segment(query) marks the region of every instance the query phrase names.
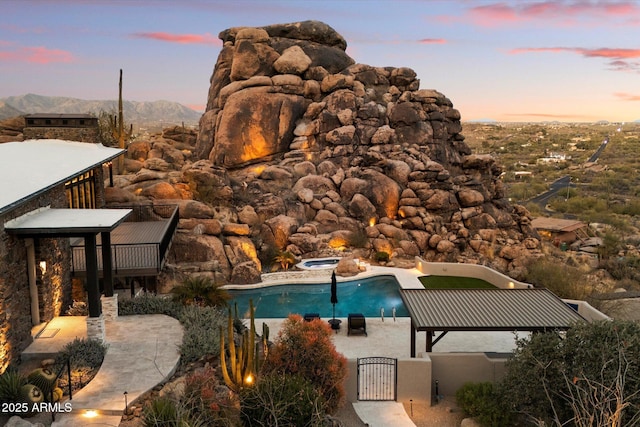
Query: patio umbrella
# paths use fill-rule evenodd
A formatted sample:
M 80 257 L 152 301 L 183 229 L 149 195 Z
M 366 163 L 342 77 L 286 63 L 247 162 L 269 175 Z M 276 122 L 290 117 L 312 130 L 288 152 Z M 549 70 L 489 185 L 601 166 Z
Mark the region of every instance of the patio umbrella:
M 333 320 L 335 320 L 335 306 L 338 302 L 337 293 L 337 281 L 335 273 L 335 271 L 332 272 L 331 281 L 331 295 L 330 300 L 333 306 Z

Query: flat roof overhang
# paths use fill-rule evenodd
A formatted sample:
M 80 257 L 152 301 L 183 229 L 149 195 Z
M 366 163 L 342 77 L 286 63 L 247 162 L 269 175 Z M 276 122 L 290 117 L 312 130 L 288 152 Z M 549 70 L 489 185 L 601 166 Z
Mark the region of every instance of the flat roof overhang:
M 586 321 L 585 319 L 554 294 L 546 289 L 401 289 L 400 294 L 411 318 L 412 337 L 411 342 L 411 355 L 415 358 L 415 334 L 419 331 L 427 331 L 427 352 L 431 351 L 434 344 L 450 331 L 524 331 L 537 332 L 569 329 L 573 324 Z M 432 332 L 443 332 L 436 340 L 432 342 Z
M 49 207 L 44 207 L 30 212 L 6 222 L 3 227 L 7 233 L 16 235 L 25 238 L 61 238 L 81 236 L 85 239 L 87 271 L 87 298 L 90 317 L 99 317 L 102 311 L 100 298 L 97 253 L 96 235 L 101 234 L 103 239 L 110 240 L 110 234 L 126 217 L 132 213 L 132 209 L 53 209 Z M 113 284 L 111 250 L 102 252 L 105 275 L 105 296 L 113 297 Z M 33 264 L 34 260 L 27 261 Z
M 132 209 L 63 209 L 41 208 L 6 222 L 4 228 L 7 233 L 29 237 L 67 237 L 110 232 L 123 222 L 127 216 L 131 214 Z

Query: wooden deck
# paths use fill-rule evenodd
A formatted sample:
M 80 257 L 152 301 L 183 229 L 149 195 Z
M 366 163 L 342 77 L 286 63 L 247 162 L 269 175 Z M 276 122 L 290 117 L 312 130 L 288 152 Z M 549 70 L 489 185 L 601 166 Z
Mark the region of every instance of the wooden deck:
M 136 276 L 150 276 L 157 275 L 162 267 L 163 261 L 160 252 L 160 245 L 167 231 L 168 221 L 151 221 L 149 222 L 126 222 L 119 225 L 111 234 L 112 259 L 115 277 Z M 71 243 L 73 256 L 72 261 L 72 274 L 76 277 L 86 277 L 86 259 L 84 251 L 84 238 L 72 238 Z M 100 235 L 97 235 L 97 241 L 98 263 L 99 275 L 102 276 L 102 249 Z
M 150 222 L 125 222 L 119 225 L 111 234 L 111 245 L 117 245 L 146 244 L 160 244 L 166 230 L 167 221 L 152 221 Z M 84 239 L 80 238 L 74 238 L 71 242 L 71 246 L 84 246 Z M 97 235 L 97 244 L 101 246 L 101 236 Z

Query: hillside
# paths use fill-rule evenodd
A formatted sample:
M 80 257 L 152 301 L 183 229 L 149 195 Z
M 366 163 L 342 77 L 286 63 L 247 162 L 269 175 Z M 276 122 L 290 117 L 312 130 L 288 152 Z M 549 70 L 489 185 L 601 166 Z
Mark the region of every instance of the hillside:
M 13 96 L 0 99 L 0 120 L 19 115 L 37 113 L 90 113 L 98 115 L 101 111 L 114 112 L 118 110 L 117 100 L 85 100 L 76 98 L 43 96 L 35 94 L 25 94 L 27 95 Z M 161 100 L 150 102 L 124 101 L 123 106 L 126 121 L 132 123 L 137 127 L 159 125 L 163 126 L 174 124 L 194 125 L 198 123 L 201 113 L 175 102 Z

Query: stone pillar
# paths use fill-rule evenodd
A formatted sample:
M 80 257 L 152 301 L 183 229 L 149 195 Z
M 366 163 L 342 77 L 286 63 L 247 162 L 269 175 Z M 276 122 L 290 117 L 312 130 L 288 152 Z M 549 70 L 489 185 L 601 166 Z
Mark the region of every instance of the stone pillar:
M 97 340 L 104 344 L 106 341 L 106 333 L 105 320 L 102 314 L 98 317 L 87 317 L 87 338 Z
M 104 296 L 101 297 L 102 311 L 106 321 L 112 321 L 117 319 L 118 315 L 118 295 L 117 293 L 110 297 Z

